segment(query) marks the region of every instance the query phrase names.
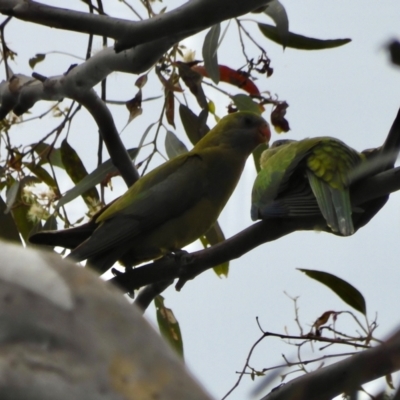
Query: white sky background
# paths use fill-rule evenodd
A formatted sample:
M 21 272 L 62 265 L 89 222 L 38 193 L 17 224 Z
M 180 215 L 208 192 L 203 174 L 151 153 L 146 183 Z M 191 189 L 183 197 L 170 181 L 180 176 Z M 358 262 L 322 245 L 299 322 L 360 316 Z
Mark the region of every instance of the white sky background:
M 398 326 L 399 280 L 400 197 L 395 193 L 376 217 L 352 237 L 342 238 L 323 233 L 299 232 L 262 246 L 232 262 L 228 279 L 218 279 L 211 270 L 187 284 L 179 294 L 172 287 L 164 293 L 167 307 L 172 308 L 181 325 L 184 341 L 186 361 L 196 376 L 216 398 L 221 398 L 237 380 L 235 372 L 242 369 L 250 347 L 261 336 L 254 319 L 258 316 L 265 331 L 284 333 L 285 326 L 291 334 L 299 334 L 294 320 L 293 303 L 283 292 L 299 297 L 300 319 L 306 332 L 315 319 L 328 310 L 351 310 L 333 292 L 300 273 L 296 268 L 318 269 L 335 274 L 356 286 L 365 295 L 370 321 L 378 313 L 378 337 L 383 338 Z M 341 139 L 359 151 L 382 144 L 400 105 L 400 69 L 390 65 L 384 47 L 388 40 L 400 35 L 400 2 L 393 0 L 374 2 L 341 0 L 329 1 L 308 0 L 296 1 L 282 0 L 288 13 L 291 31 L 320 39 L 351 38 L 353 42 L 338 49 L 310 52 L 281 48 L 255 32 L 272 61 L 274 73 L 268 80 L 260 80 L 259 89 L 276 93 L 290 104 L 287 116 L 292 130 L 284 138 L 300 139 L 317 136 L 333 136 Z M 17 64 L 10 64 L 15 73 L 32 74 L 27 60 L 36 54 L 58 49 L 84 57 L 88 36 L 12 21 L 6 32 L 7 44 L 18 53 Z M 227 238 L 250 225 L 250 194 L 256 171 L 250 159 L 238 187 L 221 216 L 220 222 Z M 89 171 L 96 166 L 97 129 L 87 112 L 82 110 L 73 122 L 68 140 L 83 158 Z M 282 363 L 282 353 L 293 359 L 297 348 L 285 345 L 280 339 L 269 338 L 255 351 L 251 364 L 259 369 Z M 127 127 L 122 136 L 128 148 L 134 146 L 148 125 L 156 120 L 155 103 L 143 103 L 144 113 Z M 128 101 L 135 93 L 135 75 L 114 74 L 108 78 L 108 98 Z M 243 65 L 233 22 L 218 54 L 221 63 L 237 68 Z M 32 142 L 34 136 L 39 138 L 56 124 L 53 119 L 47 117 L 38 123 L 23 125 L 12 131 L 14 143 Z M 80 62 L 65 56 L 49 55 L 44 62 L 36 66 L 35 71 L 48 76 L 62 74 L 72 63 Z M 250 392 L 257 386 L 246 376 L 229 400 L 250 399 Z M 130 18 L 127 8 L 115 0 L 102 0 L 109 15 Z M 112 107 L 118 129 L 125 125 L 128 115 L 124 107 Z M 229 101 L 213 92 L 209 95 L 216 101 L 218 115 L 224 115 Z M 161 84 L 156 80 L 144 87 L 144 98 L 160 94 Z M 342 331 L 353 332 L 357 329 L 347 316 L 340 316 L 338 326 Z M 201 58 L 203 34 L 184 42 L 197 50 L 197 58 Z M 126 190 L 118 177 L 114 182 L 114 192 L 108 192 L 107 198 L 112 199 Z M 86 10 L 80 1 L 69 2 L 49 1 L 45 3 Z M 316 343 L 313 354 L 309 345 L 303 359 L 320 356 L 319 347 Z M 340 348 L 330 348 L 323 354 L 345 352 L 353 350 L 344 346 Z M 34 115 L 50 105 L 42 102 L 33 108 Z M 84 212 L 77 202 L 73 207 L 76 218 Z M 169 10 L 175 7 L 182 1 L 164 1 Z M 187 143 L 183 130 L 178 122 L 176 133 Z M 65 191 L 73 185 L 67 177 L 61 182 Z M 146 315 L 154 322 L 154 312 L 151 306 Z M 240 92 L 232 86 L 223 86 L 233 94 Z M 267 16 L 260 16 L 266 23 L 272 23 Z M 100 41 L 96 40 L 95 48 L 100 49 Z M 263 114 L 268 120 L 270 108 Z M 273 140 L 284 137 L 273 134 Z M 200 248 L 194 244 L 189 250 Z

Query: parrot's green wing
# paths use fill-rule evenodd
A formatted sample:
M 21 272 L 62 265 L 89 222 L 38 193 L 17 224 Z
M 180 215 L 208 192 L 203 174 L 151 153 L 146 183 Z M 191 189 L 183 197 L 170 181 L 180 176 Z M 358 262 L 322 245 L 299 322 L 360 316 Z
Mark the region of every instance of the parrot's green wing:
M 109 257 L 113 264 L 116 260 L 114 250 L 118 253 L 120 246 L 124 247 L 138 235 L 149 231 L 169 220 L 181 215 L 197 205 L 197 203 L 204 200 L 204 196 L 207 190 L 207 181 L 205 174 L 205 166 L 200 156 L 193 154 L 180 156 L 162 165 L 162 175 L 158 171 L 159 167 L 149 173 L 138 181 L 122 196 L 104 211 L 97 220 L 100 224 L 99 228 L 95 230 L 91 237 L 71 252 L 69 256 L 76 260 L 90 259 L 92 256 Z
M 333 232 L 337 232 L 344 236 L 350 235 L 354 233 L 354 228 L 352 218 L 352 209 L 349 188 L 350 183 L 349 178 L 351 171 L 363 160 L 362 155 L 349 147 L 344 143 L 336 139 L 324 138 L 313 149 L 311 153 L 307 158 L 307 175 L 313 192 L 315 196 L 322 214 L 331 228 Z
M 273 147 L 267 150 L 262 154 L 260 162 L 262 168 L 257 177 L 253 186 L 252 195 L 252 203 L 251 216 L 253 220 L 261 218 L 266 218 L 315 214 L 320 213 L 316 201 L 309 203 L 313 196 L 303 179 L 298 180 L 299 185 L 289 188 L 293 183 L 291 180 L 299 164 L 319 142 L 320 138 L 312 138 L 299 141 L 288 141 L 277 147 Z M 284 196 L 284 192 L 291 190 L 290 196 Z

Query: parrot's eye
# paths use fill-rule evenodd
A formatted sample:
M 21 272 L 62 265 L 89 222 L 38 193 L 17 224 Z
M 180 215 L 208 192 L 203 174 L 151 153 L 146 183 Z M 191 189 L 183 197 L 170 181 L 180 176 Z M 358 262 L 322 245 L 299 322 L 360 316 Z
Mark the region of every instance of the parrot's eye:
M 246 127 L 252 126 L 253 122 L 251 118 L 249 117 L 244 117 L 244 118 L 243 122 Z

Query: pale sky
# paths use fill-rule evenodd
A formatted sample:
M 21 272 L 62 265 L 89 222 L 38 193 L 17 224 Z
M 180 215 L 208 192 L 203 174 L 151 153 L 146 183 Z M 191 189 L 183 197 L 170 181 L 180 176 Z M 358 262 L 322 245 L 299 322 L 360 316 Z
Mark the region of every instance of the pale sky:
M 378 314 L 376 336 L 383 340 L 399 323 L 397 312 L 400 301 L 399 281 L 400 195 L 394 194 L 375 218 L 352 237 L 342 238 L 324 233 L 300 232 L 262 246 L 232 262 L 228 279 L 220 279 L 210 270 L 187 284 L 179 294 L 171 287 L 164 293 L 166 306 L 172 308 L 181 325 L 186 361 L 192 371 L 216 399 L 221 398 L 234 384 L 252 345 L 261 335 L 254 318 L 258 316 L 264 329 L 272 332 L 297 334 L 292 301 L 285 295 L 298 296 L 299 316 L 305 330 L 309 330 L 314 320 L 327 310 L 352 310 L 331 291 L 299 272 L 296 268 L 318 269 L 335 274 L 358 288 L 365 297 L 370 321 Z M 290 31 L 321 39 L 352 38 L 351 43 L 337 49 L 309 52 L 282 48 L 254 31 L 271 58 L 274 74 L 267 80 L 258 81 L 260 90 L 277 94 L 290 105 L 287 116 L 292 130 L 284 136 L 273 133 L 273 139 L 330 136 L 339 138 L 358 150 L 382 145 L 400 104 L 400 69 L 390 65 L 384 46 L 389 40 L 400 35 L 400 2 L 393 0 L 366 2 L 361 0 L 295 1 L 281 0 L 289 14 Z M 18 53 L 17 64 L 10 64 L 15 73 L 32 74 L 27 60 L 36 54 L 58 49 L 84 57 L 87 38 L 83 35 L 12 21 L 6 32 L 6 39 L 10 47 Z M 227 238 L 250 225 L 250 197 L 255 171 L 250 159 L 238 187 L 221 216 L 220 222 Z M 87 153 L 86 165 L 89 171 L 96 166 L 97 128 L 86 112 L 82 110 L 72 125 L 68 140 L 81 155 Z M 296 348 L 270 337 L 256 349 L 251 364 L 259 369 L 282 364 L 282 354 L 293 360 Z M 121 135 L 128 148 L 135 145 L 148 125 L 156 120 L 153 103 L 144 103 L 142 116 L 131 123 Z M 129 100 L 134 94 L 135 75 L 114 74 L 108 78 L 108 97 L 114 100 Z M 235 68 L 241 67 L 239 44 L 236 40 L 236 26 L 232 23 L 218 54 L 220 62 Z M 48 132 L 56 124 L 49 117 L 39 122 L 19 127 L 14 131 L 22 143 L 31 142 Z M 66 71 L 71 63 L 80 62 L 62 55 L 50 55 L 34 70 L 44 75 L 58 75 Z M 246 376 L 239 387 L 229 396 L 231 400 L 251 399 L 250 392 L 257 386 Z M 128 17 L 127 10 L 119 1 L 103 0 L 105 8 L 110 15 Z M 125 107 L 111 107 L 117 126 L 121 130 L 128 118 Z M 358 329 L 348 316 L 340 316 L 337 324 L 338 330 L 353 333 Z M 209 91 L 209 96 L 216 100 L 217 112 L 221 117 L 226 111 L 227 100 Z M 201 58 L 202 34 L 185 41 L 188 46 L 196 49 L 197 58 Z M 161 85 L 155 81 L 144 88 L 144 98 L 160 94 Z M 303 359 L 321 356 L 318 343 L 312 347 L 304 346 Z M 109 201 L 125 190 L 120 180 L 114 179 L 114 191 L 107 194 Z M 346 352 L 353 349 L 330 347 L 323 354 Z M 181 1 L 163 1 L 168 10 L 176 7 Z M 64 190 L 71 188 L 72 182 L 67 177 L 61 182 Z M 31 111 L 37 113 L 50 105 L 42 102 Z M 78 1 L 68 2 L 68 7 L 86 8 Z M 176 133 L 188 144 L 181 127 L 178 123 Z M 151 305 L 146 315 L 154 322 L 154 309 Z M 84 211 L 74 206 L 76 218 Z M 224 87 L 232 93 L 240 93 L 233 87 Z M 268 16 L 257 16 L 270 24 Z M 95 48 L 100 49 L 100 41 L 96 40 Z M 270 108 L 263 114 L 268 120 Z M 197 249 L 200 245 L 194 244 L 189 250 Z M 309 365 L 310 371 L 318 365 Z M 272 387 L 280 383 L 278 378 Z

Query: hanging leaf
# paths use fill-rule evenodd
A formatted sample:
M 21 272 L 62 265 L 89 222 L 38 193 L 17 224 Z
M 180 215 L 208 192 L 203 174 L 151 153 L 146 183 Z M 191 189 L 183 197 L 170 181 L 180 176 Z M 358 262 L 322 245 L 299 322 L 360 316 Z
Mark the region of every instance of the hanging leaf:
M 271 0 L 266 6 L 264 13 L 268 15 L 275 22 L 277 31 L 280 37 L 283 48 L 285 48 L 288 41 L 289 33 L 289 22 L 287 14 L 285 9 L 283 5 L 277 0 Z
M 202 110 L 198 117 L 192 110 L 191 110 L 186 106 L 180 103 L 179 111 L 181 120 L 186 133 L 190 141 L 194 145 L 210 130 L 206 123 L 208 114 L 208 110 Z
M 219 43 L 219 39 L 221 28 L 220 24 L 215 24 L 217 25 L 212 26 L 206 35 L 203 45 L 202 51 L 205 68 L 207 72 L 209 77 L 213 80 L 214 83 L 218 84 L 220 79 L 220 74 L 219 70 L 217 52 Z
M 333 48 L 341 46 L 351 42 L 351 39 L 344 39 L 324 40 L 312 38 L 289 32 L 287 40 L 286 47 L 293 48 L 301 50 L 320 50 Z M 258 23 L 259 28 L 264 35 L 271 40 L 281 45 L 283 45 L 281 38 L 276 27 L 266 24 Z
M 207 109 L 208 104 L 201 84 L 202 82 L 202 75 L 192 69 L 188 64 L 181 62 L 177 62 L 174 64 L 178 67 L 180 76 L 193 95 L 194 95 L 199 105 L 203 109 Z
M 231 97 L 231 98 L 239 111 L 248 111 L 261 115 L 261 112 L 260 105 L 256 103 L 252 100 L 252 98 L 247 95 L 243 94 L 239 94 L 237 95 Z
M 154 300 L 156 311 L 157 320 L 160 331 L 161 334 L 164 338 L 170 345 L 175 352 L 183 359 L 184 355 L 183 346 L 183 342 L 179 324 L 177 320 L 174 315 L 173 311 L 169 308 L 165 307 L 164 300 L 164 296 L 158 295 Z
M 142 102 L 142 92 L 140 88 L 135 96 L 135 97 L 125 103 L 126 106 L 129 112 L 128 124 L 135 118 L 140 115 L 141 115 L 143 111 L 141 106 Z
M 6 206 L 7 206 L 4 212 L 6 214 L 8 214 L 16 201 L 20 190 L 20 181 L 15 181 L 8 189 L 6 195 Z
M 32 162 L 30 163 L 23 163 L 34 175 L 47 185 L 55 190 L 57 189 L 57 185 L 55 181 L 52 176 L 48 173 L 49 172 L 39 165 Z
M 362 294 L 354 287 L 347 282 L 336 276 L 322 271 L 303 269 L 299 269 L 301 272 L 327 286 L 337 294 L 342 300 L 355 309 L 365 315 L 366 313 L 366 307 L 365 300 Z
M 220 81 L 228 83 L 237 87 L 253 95 L 261 95 L 260 91 L 254 83 L 244 71 L 235 70 L 227 66 L 223 65 L 219 65 L 219 69 Z M 200 65 L 196 65 L 191 68 L 205 77 L 210 77 L 205 67 Z
M 61 149 L 56 149 L 52 146 L 45 143 L 37 143 L 32 145 L 33 151 L 37 153 L 40 157 L 40 161 L 39 166 L 50 162 L 51 165 L 64 169 L 64 166 L 62 162 L 61 155 Z
M 148 80 L 148 78 L 147 74 L 146 74 L 137 78 L 136 83 L 135 81 L 135 86 L 136 86 L 140 89 L 142 89 L 144 87 Z
M 386 46 L 389 52 L 391 60 L 392 63 L 397 66 L 400 66 L 400 42 L 396 40 L 394 40 Z
M 31 205 L 22 200 L 21 196 L 24 186 L 28 185 L 32 183 L 39 183 L 40 181 L 36 178 L 32 176 L 26 176 L 19 182 L 17 194 L 14 202 L 11 209 L 12 216 L 17 227 L 17 230 L 24 240 L 25 243 L 28 244 L 28 238 L 31 232 L 34 228 L 38 221 L 34 221 L 32 217 L 29 213 Z M 11 185 L 14 186 L 15 182 Z
M 205 249 L 206 248 L 216 244 L 225 241 L 225 237 L 221 228 L 217 221 L 200 239 Z M 223 276 L 227 277 L 229 272 L 229 263 L 228 261 L 214 267 L 213 270 L 219 277 Z
M 66 192 L 58 202 L 55 209 L 59 208 L 86 192 L 92 188 L 96 185 L 101 183 L 107 176 L 115 174 L 118 170 L 113 164 L 111 159 L 109 159 L 96 168 L 94 171 L 87 175 L 74 186 L 73 188 Z M 128 153 L 131 159 L 135 158 L 135 157 L 138 152 L 137 148 L 128 149 Z
M 275 105 L 271 113 L 271 117 L 270 118 L 271 122 L 274 127 L 276 132 L 279 133 L 283 132 L 287 132 L 291 129 L 290 128 L 288 121 L 285 119 L 286 111 L 289 106 L 287 102 L 282 102 L 280 103 Z
M 12 210 L 12 214 L 18 230 L 27 245 L 29 245 L 28 239 L 31 233 L 35 227 L 37 223 L 32 220 L 29 215 L 30 206 L 19 202 Z
M 165 149 L 169 159 L 171 159 L 181 154 L 185 154 L 188 150 L 184 143 L 178 139 L 178 138 L 173 132 L 169 131 L 167 131 L 165 139 Z
M 165 88 L 165 89 L 169 90 L 173 92 L 183 92 L 183 89 L 180 87 L 179 82 L 174 79 L 168 79 L 168 80 L 163 76 L 159 67 L 156 67 L 156 70 L 155 70 L 158 77 Z
M 174 117 L 174 110 L 175 100 L 174 95 L 172 91 L 166 90 L 165 93 L 165 113 L 167 120 L 167 122 L 175 128 Z
M 61 156 L 63 164 L 67 173 L 75 184 L 76 185 L 80 183 L 84 178 L 88 176 L 86 169 L 83 164 L 77 153 L 68 143 L 64 138 L 61 145 Z M 80 194 L 89 208 L 92 208 L 95 203 L 100 201 L 99 195 L 97 190 L 94 186 Z
M 39 53 L 35 55 L 35 57 L 29 59 L 29 65 L 33 70 L 36 65 L 37 64 L 45 60 L 46 54 L 40 53 Z
M 7 207 L 2 197 L 0 195 L 0 238 L 10 241 L 16 242 L 20 244 L 22 243 L 17 227 L 13 218 L 10 213 L 5 213 Z

